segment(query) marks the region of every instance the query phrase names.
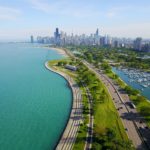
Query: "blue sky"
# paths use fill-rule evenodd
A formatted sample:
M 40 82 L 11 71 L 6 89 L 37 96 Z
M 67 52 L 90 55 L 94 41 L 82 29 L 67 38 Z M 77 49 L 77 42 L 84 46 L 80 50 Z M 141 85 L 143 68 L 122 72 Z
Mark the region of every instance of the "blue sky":
M 0 40 L 19 40 L 28 39 L 31 34 L 35 36 L 40 35 L 44 36 L 53 35 L 56 26 L 60 28 L 60 29 L 69 33 L 73 32 L 79 34 L 84 33 L 89 34 L 95 32 L 96 28 L 99 28 L 102 35 L 107 34 L 112 36 L 123 37 L 129 37 L 134 38 L 140 36 L 144 38 L 150 38 L 150 0 L 89 0 L 0 0 Z

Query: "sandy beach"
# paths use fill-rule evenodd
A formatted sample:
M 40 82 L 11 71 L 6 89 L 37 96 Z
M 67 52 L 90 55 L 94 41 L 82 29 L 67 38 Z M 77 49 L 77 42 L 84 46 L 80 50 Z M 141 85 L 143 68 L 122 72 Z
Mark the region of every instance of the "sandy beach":
M 56 51 L 60 54 L 66 57 L 68 57 L 67 52 L 66 54 L 65 50 L 59 48 L 51 47 L 45 47 L 51 50 L 55 50 Z

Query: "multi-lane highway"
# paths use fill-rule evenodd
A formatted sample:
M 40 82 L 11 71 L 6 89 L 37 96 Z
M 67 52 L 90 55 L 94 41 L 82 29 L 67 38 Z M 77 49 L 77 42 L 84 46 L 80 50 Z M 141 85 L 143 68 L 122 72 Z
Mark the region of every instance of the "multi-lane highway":
M 121 119 L 129 139 L 132 141 L 135 148 L 138 149 L 144 150 L 145 149 L 150 149 L 150 130 L 149 130 L 144 122 L 144 119 L 137 113 L 136 109 L 131 108 L 128 104 L 129 102 L 130 104 L 129 96 L 128 98 L 127 94 L 119 90 L 119 87 L 113 83 L 114 82 L 110 79 L 104 74 L 99 70 L 97 69 L 92 65 L 85 61 L 83 61 L 84 64 L 97 75 L 97 76 L 106 86 L 113 100 L 115 106 Z

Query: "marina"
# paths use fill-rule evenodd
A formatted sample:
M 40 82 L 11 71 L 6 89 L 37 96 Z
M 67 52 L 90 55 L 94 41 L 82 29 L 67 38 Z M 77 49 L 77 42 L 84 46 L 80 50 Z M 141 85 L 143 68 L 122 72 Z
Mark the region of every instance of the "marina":
M 119 67 L 120 68 L 113 67 L 112 70 L 123 80 L 129 85 L 138 90 L 142 93 L 141 94 L 149 99 L 150 99 L 150 73 L 141 71 L 142 70 L 134 69 L 123 68 Z

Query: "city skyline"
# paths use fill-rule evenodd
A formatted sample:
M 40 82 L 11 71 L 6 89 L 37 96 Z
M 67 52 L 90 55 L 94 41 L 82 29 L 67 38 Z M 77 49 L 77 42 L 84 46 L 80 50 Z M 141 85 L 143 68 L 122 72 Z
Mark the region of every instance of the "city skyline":
M 30 43 L 50 44 L 53 45 L 60 46 L 73 45 L 80 46 L 78 45 L 95 46 L 106 47 L 113 48 L 111 47 L 118 48 L 126 48 L 133 49 L 137 51 L 150 52 L 150 40 L 148 39 L 143 39 L 140 37 L 135 38 L 137 39 L 125 38 L 111 37 L 108 35 L 101 35 L 100 36 L 99 31 L 98 27 L 95 31 L 96 32 L 89 35 L 84 34 L 78 35 L 71 33 L 73 34 L 69 35 L 64 31 L 60 31 L 58 27 L 56 27 L 55 32 L 54 30 L 53 36 L 46 36 L 42 37 L 42 36 L 33 37 L 33 35 L 30 36 Z
M 121 2 L 118 0 L 113 0 L 109 2 L 102 0 L 87 1 L 83 0 L 82 2 L 77 0 L 77 1 L 62 0 L 58 1 L 50 0 L 51 1 L 45 0 L 25 0 L 21 1 L 17 0 L 10 1 L 6 0 L 6 1 L 0 3 L 0 21 L 1 25 L 0 32 L 0 41 L 7 40 L 27 40 L 30 35 L 37 36 L 39 35 L 44 36 L 52 36 L 54 31 L 55 27 L 58 27 L 70 34 L 72 33 L 76 34 L 80 34 L 84 33 L 89 35 L 94 32 L 96 28 L 100 28 L 100 35 L 108 34 L 114 37 L 119 37 L 134 38 L 139 37 L 146 38 L 150 38 L 150 30 L 149 28 L 150 24 L 150 20 L 149 16 L 150 12 L 150 3 L 148 0 L 140 1 L 133 0 L 133 1 L 126 0 Z

